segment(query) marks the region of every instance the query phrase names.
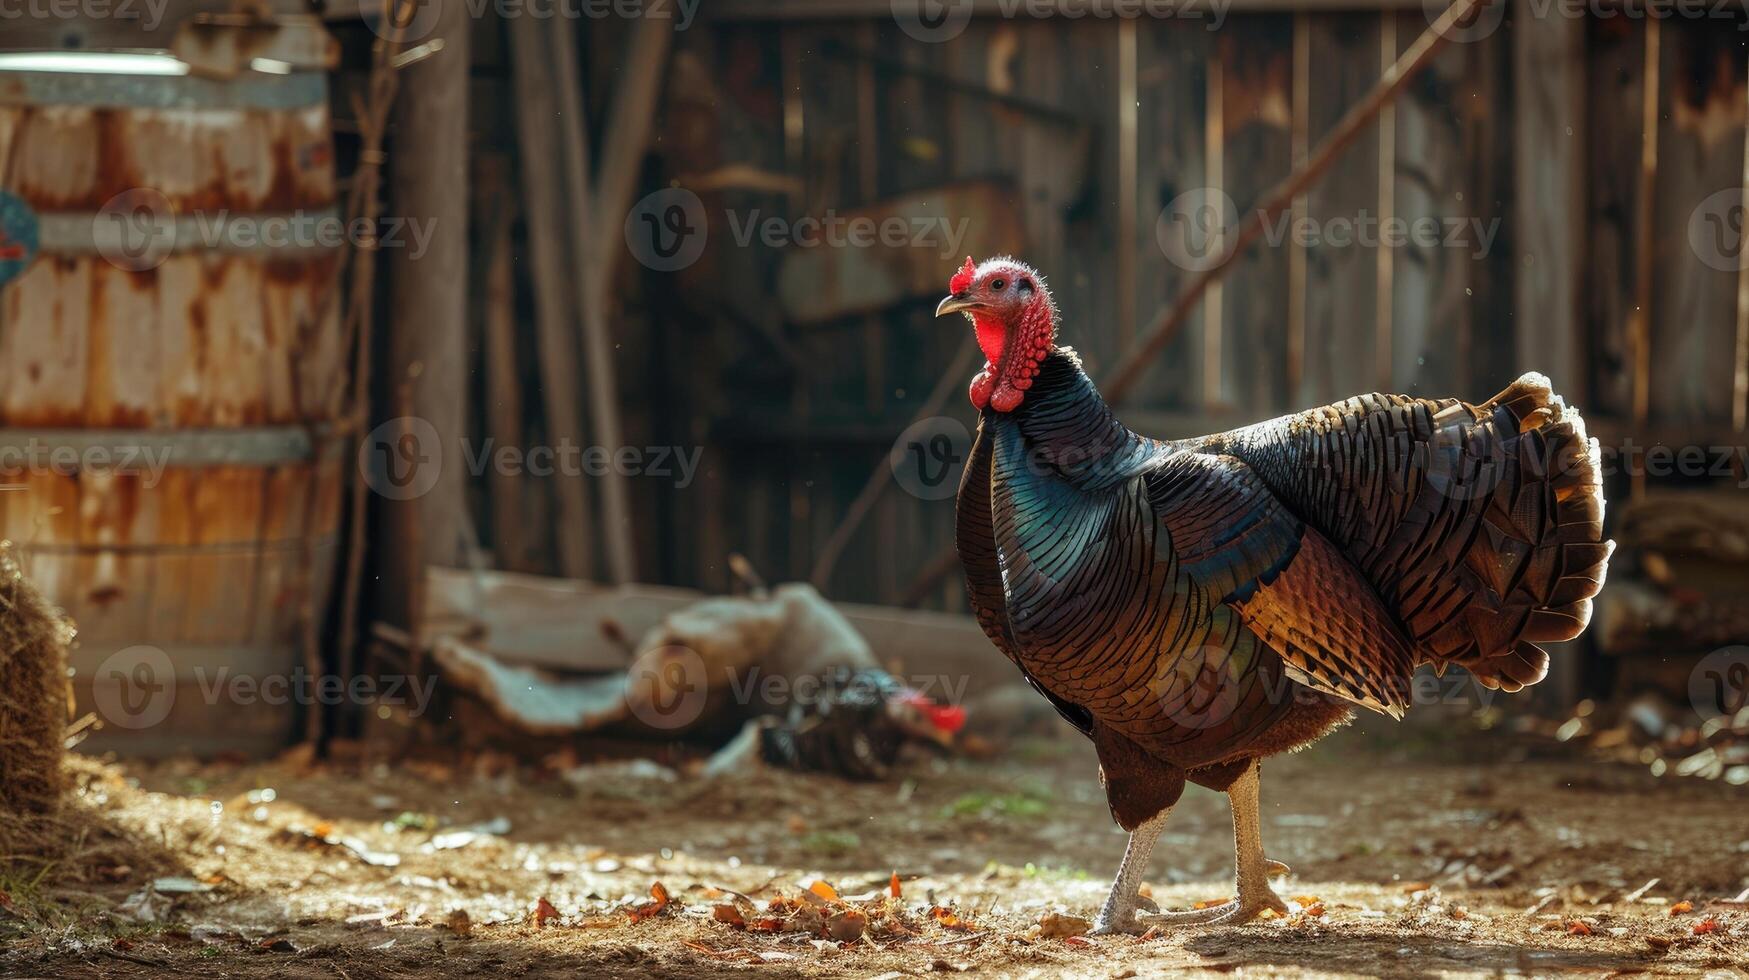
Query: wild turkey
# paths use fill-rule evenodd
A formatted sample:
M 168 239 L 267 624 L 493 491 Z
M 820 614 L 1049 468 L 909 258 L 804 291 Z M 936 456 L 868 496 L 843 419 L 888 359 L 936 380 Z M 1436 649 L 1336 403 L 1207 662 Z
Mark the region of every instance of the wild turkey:
M 1070 348 L 1056 346 L 1057 311 L 1041 275 L 1006 256 L 960 269 L 936 315 L 965 312 L 988 361 L 969 389 L 981 420 L 957 499 L 957 543 L 973 611 L 988 636 L 1062 715 L 1094 741 L 1113 818 L 1131 834 L 1115 882 L 1095 924 L 1098 932 L 1141 931 L 1137 893 L 1148 856 L 1187 780 L 1228 793 L 1234 816 L 1238 897 L 1218 908 L 1153 916 L 1151 922 L 1243 922 L 1284 904 L 1269 888 L 1258 818 L 1259 762 L 1265 757 L 1306 745 L 1351 718 L 1354 704 L 1401 717 L 1417 665 L 1461 666 L 1487 687 L 1515 691 L 1544 677 L 1549 659 L 1538 643 L 1576 638 L 1586 626 L 1614 544 L 1604 540 L 1598 445 L 1541 374 L 1527 374 L 1483 405 L 1375 393 L 1206 438 L 1164 442 L 1133 433 L 1114 417 Z

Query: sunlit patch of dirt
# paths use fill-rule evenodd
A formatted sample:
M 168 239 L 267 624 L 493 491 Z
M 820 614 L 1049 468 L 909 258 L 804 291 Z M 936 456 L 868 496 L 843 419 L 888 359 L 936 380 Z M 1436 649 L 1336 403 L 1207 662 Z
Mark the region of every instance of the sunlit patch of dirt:
M 892 782 L 868 785 L 772 771 L 710 783 L 624 762 L 581 771 L 573 779 L 484 759 L 457 765 L 406 763 L 109 766 L 101 810 L 108 825 L 145 837 L 177 863 L 171 894 L 139 898 L 162 869 L 82 869 L 78 884 L 0 879 L 0 974 L 77 977 L 196 969 L 236 977 L 715 975 L 738 969 L 774 976 L 968 974 L 1142 976 L 1168 969 L 1213 974 L 1417 976 L 1749 970 L 1749 909 L 1732 902 L 1749 884 L 1749 792 L 1711 782 L 1654 780 L 1642 771 L 1537 755 L 1543 747 L 1480 734 L 1417 741 L 1392 730 L 1344 732 L 1307 752 L 1264 765 L 1265 845 L 1294 874 L 1275 884 L 1294 914 L 1241 927 L 1187 928 L 1147 937 L 1084 937 L 1062 923 L 1093 916 L 1124 843 L 1106 812 L 1091 751 L 1076 738 L 1023 743 L 998 760 L 916 760 Z M 1231 826 L 1223 797 L 1193 788 L 1175 811 L 1148 875 L 1152 897 L 1167 909 L 1228 897 L 1231 886 Z

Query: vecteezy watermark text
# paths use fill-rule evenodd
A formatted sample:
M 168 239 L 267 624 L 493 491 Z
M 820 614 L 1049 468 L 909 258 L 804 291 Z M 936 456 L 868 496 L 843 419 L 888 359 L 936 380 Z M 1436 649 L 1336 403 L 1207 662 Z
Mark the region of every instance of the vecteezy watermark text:
M 335 212 L 295 210 L 281 213 L 234 212 L 229 209 L 194 209 L 182 214 L 166 195 L 154 188 L 133 188 L 114 195 L 91 219 L 92 247 L 111 264 L 130 272 L 144 272 L 162 265 L 176 250 L 241 251 L 292 249 L 331 249 L 348 245 L 372 249 L 408 249 L 409 258 L 417 261 L 426 253 L 435 230 L 436 218 L 391 216 L 348 219 Z
M 422 716 L 433 699 L 437 676 L 379 675 L 360 674 L 349 679 L 329 674 L 314 675 L 298 667 L 289 673 L 254 674 L 223 666 L 211 669 L 203 665 L 178 668 L 163 649 L 140 644 L 111 653 L 93 672 L 92 697 L 99 716 L 106 723 L 132 731 L 153 727 L 168 718 L 179 697 L 196 696 L 208 707 L 224 704 L 241 707 L 302 705 L 404 707 L 412 718 Z M 193 685 L 181 683 L 191 677 Z
M 458 459 L 470 476 L 478 478 L 490 472 L 508 476 L 560 477 L 573 478 L 615 475 L 673 481 L 676 490 L 691 486 L 702 460 L 703 447 L 659 446 L 582 446 L 565 439 L 550 445 L 525 446 L 502 444 L 492 437 L 478 441 L 465 437 L 458 440 Z M 447 461 L 442 440 L 434 427 L 424 419 L 408 416 L 385 421 L 367 434 L 358 447 L 357 463 L 368 487 L 388 499 L 405 500 L 421 497 L 435 486 Z
M 1073 21 L 1085 18 L 1104 20 L 1208 20 L 1207 30 L 1214 31 L 1222 27 L 1233 0 L 996 0 L 989 12 L 1008 20 L 1022 18 L 1034 20 L 1057 18 Z M 894 20 L 906 35 L 917 41 L 935 43 L 950 41 L 963 34 L 973 15 L 974 0 L 891 0 L 890 9 Z
M 878 245 L 890 248 L 936 248 L 943 257 L 956 256 L 969 227 L 970 219 L 965 216 L 954 222 L 943 216 L 890 216 L 880 219 L 862 215 L 844 216 L 831 209 L 818 217 L 806 217 L 790 220 L 762 213 L 756 208 L 743 216 L 732 210 L 726 213 L 736 245 L 747 247 L 757 232 L 760 242 L 770 248 L 799 247 L 871 248 Z
M 33 473 L 69 476 L 91 472 L 107 472 L 141 477 L 141 485 L 147 489 L 158 487 L 175 453 L 173 447 L 166 445 L 103 444 L 82 446 L 46 443 L 33 435 L 18 443 L 0 443 L 0 473 Z
M 673 477 L 677 488 L 683 489 L 692 482 L 702 457 L 703 447 L 653 446 L 622 446 L 611 450 L 601 446 L 578 446 L 564 439 L 554 446 L 524 447 L 498 444 L 490 437 L 477 444 L 464 437 L 460 445 L 470 474 L 480 476 L 489 471 L 505 475 L 604 477 L 610 474 L 651 477 L 662 479 Z
M 931 249 L 944 259 L 958 255 L 970 228 L 970 218 L 931 214 L 873 216 L 841 214 L 835 210 L 793 219 L 755 209 L 744 211 L 725 209 L 723 213 L 734 245 L 745 248 L 757 243 L 769 248 Z M 711 218 L 699 196 L 683 187 L 670 187 L 645 195 L 627 214 L 622 233 L 631 255 L 645 267 L 660 272 L 678 271 L 692 265 L 703 253 L 711 231 Z
M 1260 209 L 1255 216 L 1261 224 L 1263 243 L 1274 249 L 1289 243 L 1303 249 L 1458 248 L 1469 250 L 1473 258 L 1482 258 L 1490 253 L 1502 222 L 1499 217 L 1456 216 L 1383 217 L 1362 209 L 1355 214 L 1315 218 L 1284 210 L 1272 217 Z M 1232 198 L 1217 188 L 1195 188 L 1178 195 L 1158 214 L 1155 226 L 1156 243 L 1171 262 L 1189 271 L 1203 271 L 1215 266 L 1237 234 L 1241 216 Z
M 136 21 L 141 31 L 154 31 L 161 24 L 169 0 L 0 0 L 0 23 L 24 20 L 97 21 Z
M 388 17 L 371 16 L 366 19 L 372 31 L 382 37 L 410 45 L 425 41 L 436 27 L 443 3 L 461 3 L 470 18 L 478 20 L 490 15 L 502 20 L 526 17 L 536 21 L 559 20 L 651 19 L 671 21 L 675 31 L 686 31 L 694 22 L 701 0 L 400 0 Z
M 1737 32 L 1749 29 L 1743 18 L 1746 12 L 1745 0 L 1524 0 L 1512 5 L 1518 20 L 1581 20 L 1604 21 L 1618 18 L 1631 21 L 1652 20 L 1697 20 L 1734 21 Z M 1443 33 L 1451 40 L 1461 42 L 1480 41 L 1493 35 L 1502 25 L 1508 3 L 1485 3 L 1466 20 L 1455 24 Z M 1435 24 L 1457 0 L 1421 0 L 1428 24 Z

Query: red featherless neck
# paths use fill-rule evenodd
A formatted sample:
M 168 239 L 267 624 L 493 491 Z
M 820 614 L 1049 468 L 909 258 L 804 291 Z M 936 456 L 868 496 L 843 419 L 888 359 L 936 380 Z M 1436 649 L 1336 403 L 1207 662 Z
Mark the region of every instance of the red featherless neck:
M 986 357 L 986 367 L 974 378 L 969 392 L 972 403 L 981 410 L 987 406 L 1007 413 L 1020 405 L 1038 374 L 1040 364 L 1054 347 L 1055 308 L 1047 290 L 1035 277 L 1032 297 L 1017 309 L 981 311 L 972 313 L 977 343 Z

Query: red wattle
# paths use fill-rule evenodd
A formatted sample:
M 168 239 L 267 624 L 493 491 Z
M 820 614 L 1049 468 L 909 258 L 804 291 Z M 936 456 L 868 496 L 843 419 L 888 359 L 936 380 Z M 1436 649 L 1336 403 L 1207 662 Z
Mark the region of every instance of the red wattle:
M 971 383 L 969 393 L 970 399 L 975 408 L 982 410 L 990 403 L 995 380 L 990 364 L 986 363 L 984 369 L 974 377 Z
M 984 370 L 973 380 L 970 394 L 973 405 L 981 410 L 987 405 L 1001 412 L 1010 412 L 1020 405 L 1054 342 L 1054 318 L 1048 297 L 1042 292 L 1021 311 L 1017 323 L 1012 324 L 977 312 L 973 316 L 977 341 L 987 360 Z

